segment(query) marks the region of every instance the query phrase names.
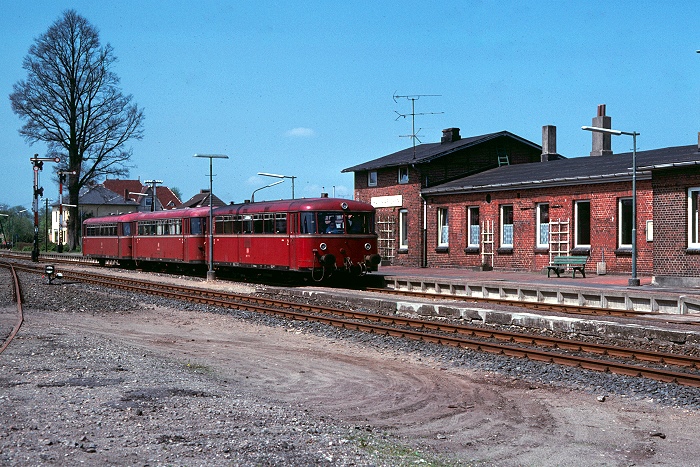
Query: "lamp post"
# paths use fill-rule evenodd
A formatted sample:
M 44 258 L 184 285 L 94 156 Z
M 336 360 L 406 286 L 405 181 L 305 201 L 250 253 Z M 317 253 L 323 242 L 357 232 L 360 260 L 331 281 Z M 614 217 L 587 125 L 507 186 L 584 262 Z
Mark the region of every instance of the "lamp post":
M 292 183 L 292 199 L 295 199 L 294 184 L 294 180 L 298 177 L 294 176 L 282 175 L 278 174 L 264 173 L 258 173 L 258 175 L 277 178 L 287 178 L 291 179 Z
M 274 186 L 284 182 L 284 180 L 280 180 L 278 181 L 259 188 L 253 191 L 251 197 L 251 202 L 254 202 L 254 196 L 256 192 L 266 188 Z
M 209 158 L 209 178 L 210 182 L 209 191 L 209 242 L 208 251 L 209 259 L 208 263 L 207 280 L 212 281 L 216 279 L 216 275 L 213 269 L 213 232 L 214 228 L 212 199 L 213 193 L 212 187 L 213 185 L 213 159 L 228 159 L 228 155 L 216 154 L 195 154 L 194 157 L 199 158 Z
M 629 132 L 604 128 L 586 126 L 582 126 L 582 130 L 609 134 L 618 136 L 621 135 L 628 135 L 633 137 L 632 166 L 632 272 L 632 276 L 628 281 L 628 286 L 640 286 L 640 280 L 637 276 L 637 236 L 636 231 L 637 221 L 636 206 L 637 208 L 636 178 L 637 174 L 636 155 L 636 139 L 639 134 L 637 131 Z

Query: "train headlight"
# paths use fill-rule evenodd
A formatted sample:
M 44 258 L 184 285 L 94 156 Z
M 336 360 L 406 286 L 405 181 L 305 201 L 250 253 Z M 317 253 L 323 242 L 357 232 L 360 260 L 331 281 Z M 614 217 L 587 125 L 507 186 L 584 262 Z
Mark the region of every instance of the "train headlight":
M 366 243 L 364 246 L 367 251 L 371 250 L 372 246 L 370 243 Z
M 327 250 L 327 244 L 325 243 L 321 243 L 319 246 L 319 248 L 323 251 Z
M 341 205 L 341 207 L 343 210 L 347 210 L 348 208 L 348 204 L 346 202 L 342 202 Z

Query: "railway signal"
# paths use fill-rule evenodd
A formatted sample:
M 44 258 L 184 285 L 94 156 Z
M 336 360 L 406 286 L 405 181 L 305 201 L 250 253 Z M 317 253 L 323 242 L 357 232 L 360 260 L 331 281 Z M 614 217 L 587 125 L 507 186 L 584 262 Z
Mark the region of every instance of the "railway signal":
M 43 168 L 43 162 L 51 162 L 58 163 L 62 160 L 58 157 L 38 157 L 38 153 L 29 159 L 33 166 L 34 175 L 33 190 L 34 197 L 33 198 L 34 226 L 34 235 L 33 248 L 31 258 L 32 262 L 38 262 L 39 254 L 39 242 L 38 238 L 39 228 L 39 210 L 38 201 L 39 197 L 43 196 L 43 187 L 39 187 L 39 173 Z

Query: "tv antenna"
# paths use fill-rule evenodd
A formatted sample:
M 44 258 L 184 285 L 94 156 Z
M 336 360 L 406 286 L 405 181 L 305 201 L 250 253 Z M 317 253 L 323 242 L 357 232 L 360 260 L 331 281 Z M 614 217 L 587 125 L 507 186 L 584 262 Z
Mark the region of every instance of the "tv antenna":
M 400 135 L 400 137 L 411 137 L 413 144 L 413 158 L 415 161 L 416 155 L 416 141 L 421 142 L 418 136 L 418 132 L 422 129 L 420 128 L 416 132 L 415 125 L 415 117 L 418 115 L 428 115 L 441 114 L 445 112 L 429 112 L 415 113 L 415 101 L 419 100 L 422 97 L 439 97 L 442 95 L 430 95 L 426 94 L 422 95 L 418 94 L 414 95 L 398 95 L 394 92 L 393 98 L 394 102 L 398 103 L 398 99 L 404 98 L 411 101 L 412 106 L 410 114 L 403 114 L 396 111 L 394 112 L 398 115 L 395 120 L 401 118 L 405 118 L 410 115 L 412 119 L 412 133 L 409 135 Z

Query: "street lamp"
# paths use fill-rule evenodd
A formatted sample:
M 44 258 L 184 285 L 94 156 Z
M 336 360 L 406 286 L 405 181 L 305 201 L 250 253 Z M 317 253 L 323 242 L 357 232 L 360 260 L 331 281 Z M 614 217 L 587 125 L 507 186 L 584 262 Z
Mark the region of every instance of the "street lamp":
M 266 188 L 274 186 L 284 182 L 284 180 L 280 180 L 278 181 L 259 188 L 253 191 L 251 197 L 251 202 L 254 202 L 254 196 L 256 192 Z
M 292 199 L 295 199 L 294 184 L 294 180 L 298 177 L 294 176 L 282 175 L 278 174 L 264 173 L 258 173 L 258 175 L 277 178 L 290 178 L 292 182 Z
M 636 233 L 637 219 L 636 213 L 637 209 L 636 176 L 637 176 L 636 153 L 636 139 L 639 134 L 637 131 L 629 132 L 598 127 L 582 126 L 582 130 L 609 134 L 618 136 L 621 135 L 628 135 L 633 137 L 632 166 L 632 276 L 628 281 L 628 286 L 640 286 L 640 280 L 637 276 L 637 237 Z
M 199 158 L 209 158 L 209 177 L 210 181 L 209 192 L 209 243 L 208 252 L 209 256 L 207 276 L 207 281 L 212 281 L 216 279 L 216 275 L 213 269 L 213 232 L 214 228 L 212 200 L 213 194 L 212 186 L 213 184 L 213 175 L 212 171 L 213 165 L 213 159 L 228 159 L 228 155 L 216 154 L 195 154 L 194 157 Z

